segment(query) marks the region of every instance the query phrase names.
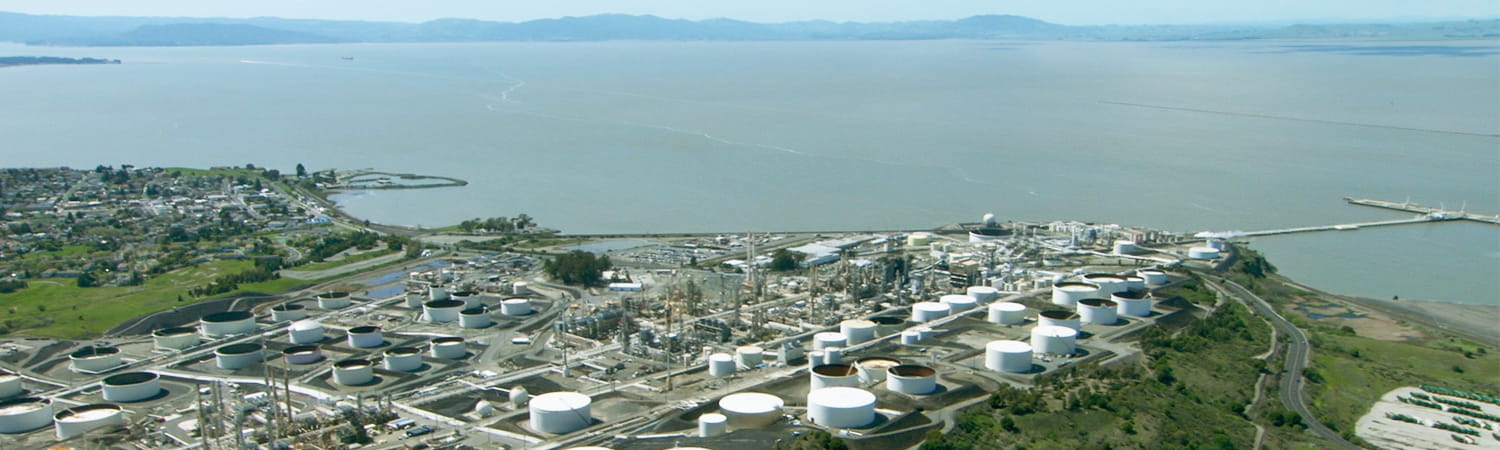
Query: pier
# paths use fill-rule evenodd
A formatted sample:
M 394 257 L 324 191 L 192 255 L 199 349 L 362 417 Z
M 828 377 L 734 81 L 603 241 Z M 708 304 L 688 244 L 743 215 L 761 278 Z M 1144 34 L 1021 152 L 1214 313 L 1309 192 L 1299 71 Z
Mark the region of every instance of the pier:
M 1409 202 L 1400 203 L 1377 200 L 1345 197 L 1345 201 L 1351 204 L 1419 214 L 1439 220 L 1468 220 L 1495 225 L 1500 225 L 1500 215 L 1488 215 L 1469 213 L 1465 211 L 1455 211 L 1429 207 Z
M 1466 220 L 1500 226 L 1500 215 L 1486 215 L 1428 207 L 1409 202 L 1400 203 L 1377 200 L 1345 197 L 1345 201 L 1350 204 L 1393 210 L 1417 214 L 1416 218 L 1329 225 L 1286 228 L 1256 231 L 1212 232 L 1200 232 L 1195 237 L 1204 238 L 1208 237 L 1229 238 L 1269 236 L 1310 232 L 1337 231 L 1349 231 L 1364 228 L 1423 223 Z
M 1253 237 L 1310 232 L 1333 231 L 1350 231 L 1363 228 L 1433 222 L 1458 219 L 1454 218 L 1441 218 L 1420 217 L 1416 218 L 1333 225 L 1301 227 L 1254 231 L 1238 233 L 1238 237 Z

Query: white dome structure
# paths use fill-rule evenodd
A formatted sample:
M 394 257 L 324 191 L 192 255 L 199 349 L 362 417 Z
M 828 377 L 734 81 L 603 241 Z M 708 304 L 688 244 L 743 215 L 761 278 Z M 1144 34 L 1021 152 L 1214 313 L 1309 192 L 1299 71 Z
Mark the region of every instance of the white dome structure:
M 458 321 L 460 312 L 464 309 L 464 302 L 453 300 L 433 300 L 424 303 L 424 313 L 428 322 L 437 323 L 445 323 Z
M 363 359 L 346 359 L 334 363 L 333 374 L 334 381 L 338 384 L 346 386 L 360 386 L 369 384 L 374 381 L 373 365 L 370 361 Z
M 821 332 L 814 335 L 813 346 L 813 350 L 824 350 L 828 347 L 842 347 L 846 345 L 846 339 L 843 334 L 832 332 Z
M 947 304 L 938 302 L 917 302 L 912 307 L 912 320 L 916 322 L 928 322 L 942 318 L 950 314 L 951 310 L 951 306 Z
M 1075 331 L 1081 330 L 1081 319 L 1079 315 L 1071 311 L 1059 310 L 1042 311 L 1039 315 L 1039 326 L 1056 326 L 1069 328 Z
M 162 391 L 159 374 L 147 372 L 128 372 L 104 378 L 101 382 L 104 400 L 111 402 L 126 403 L 142 401 L 154 397 Z
M 0 401 L 0 433 L 13 434 L 26 432 L 42 428 L 53 423 L 53 407 L 49 399 L 37 397 L 24 397 Z
M 305 319 L 308 315 L 305 305 L 287 303 L 282 303 L 271 307 L 272 321 L 277 322 L 292 321 Z
M 296 345 L 287 348 L 282 351 L 284 361 L 288 364 L 297 365 L 303 365 L 316 363 L 322 360 L 323 356 L 320 349 L 317 345 Z
M 1051 303 L 1060 306 L 1067 306 L 1071 307 L 1076 305 L 1077 301 L 1086 298 L 1093 298 L 1100 295 L 1101 286 L 1093 283 L 1067 282 L 1059 282 L 1053 284 L 1052 290 Z
M 123 365 L 120 350 L 114 347 L 86 347 L 69 354 L 70 368 L 73 372 L 90 373 L 97 373 L 116 368 Z
M 845 320 L 840 323 L 840 332 L 845 338 L 847 345 L 855 345 L 875 339 L 876 336 L 877 326 L 875 322 L 868 320 L 856 319 L 858 320 Z
M 1069 355 L 1076 352 L 1076 339 L 1078 332 L 1071 328 L 1056 326 L 1038 326 L 1031 331 L 1031 345 L 1036 353 L 1051 355 Z
M 218 338 L 233 335 L 249 333 L 255 330 L 254 316 L 248 311 L 226 311 L 225 312 L 213 313 L 205 315 L 200 319 L 200 330 L 206 338 Z
M 1146 290 L 1129 290 L 1123 292 L 1112 294 L 1110 299 L 1118 305 L 1117 314 L 1121 316 L 1142 317 L 1146 317 L 1151 315 L 1151 301 Z
M 261 344 L 250 342 L 219 346 L 214 351 L 216 366 L 221 369 L 234 370 L 242 369 L 262 360 L 264 356 L 264 348 Z
M 57 438 L 61 440 L 67 440 L 84 434 L 92 430 L 112 426 L 125 426 L 124 413 L 119 405 L 107 404 L 91 404 L 72 408 L 55 414 L 55 429 Z
M 1011 302 L 990 303 L 988 310 L 987 321 L 993 323 L 1008 325 L 1018 325 L 1025 322 L 1025 314 L 1026 308 L 1024 304 Z
M 937 370 L 927 366 L 903 364 L 889 368 L 887 373 L 886 386 L 890 391 L 913 395 L 924 395 L 934 393 L 937 389 Z
M 859 428 L 871 425 L 875 422 L 875 412 L 876 398 L 874 394 L 862 389 L 851 387 L 832 387 L 812 390 L 808 395 L 808 416 L 813 423 L 832 428 Z
M 951 313 L 957 314 L 975 308 L 978 302 L 974 298 L 964 294 L 951 294 L 949 295 L 944 295 L 940 297 L 940 303 L 947 304 L 950 308 Z
M 576 392 L 553 392 L 532 397 L 528 403 L 529 417 L 532 428 L 545 433 L 560 434 L 568 433 L 582 429 L 590 425 L 592 421 L 590 408 L 592 400 L 589 396 Z
M 1032 346 L 1024 342 L 1012 340 L 998 340 L 987 343 L 985 365 L 989 370 L 1016 373 L 1025 373 L 1031 370 L 1033 355 L 1033 350 Z
M 823 364 L 814 366 L 810 371 L 810 385 L 813 390 L 829 387 L 842 386 L 855 387 L 859 386 L 858 372 L 854 367 L 844 364 Z
M 359 326 L 348 329 L 347 342 L 349 346 L 356 348 L 373 348 L 381 346 L 384 342 L 380 327 L 376 326 Z
M 719 400 L 718 404 L 721 411 L 727 418 L 730 426 L 737 429 L 742 429 L 762 427 L 773 423 L 781 417 L 784 404 L 782 399 L 771 394 L 754 392 L 747 392 L 728 395 Z
M 480 400 L 474 405 L 473 413 L 480 417 L 488 417 L 494 414 L 496 410 L 494 404 L 488 401 Z
M 1118 305 L 1115 301 L 1100 299 L 1084 299 L 1079 302 L 1078 307 L 1078 312 L 1081 317 L 1081 322 L 1087 324 L 1108 325 L 1112 325 L 1118 322 L 1117 311 Z
M 858 373 L 859 383 L 867 385 L 885 381 L 888 369 L 896 366 L 901 365 L 901 361 L 896 359 L 884 357 L 867 357 L 858 359 L 855 364 Z
M 414 372 L 422 368 L 421 350 L 411 347 L 397 347 L 384 351 L 384 369 L 396 372 Z
M 714 377 L 721 378 L 730 376 L 734 374 L 736 370 L 736 362 L 734 357 L 725 353 L 716 353 L 709 356 L 707 363 L 709 375 Z
M 1165 271 L 1154 269 L 1144 269 L 1136 272 L 1138 276 L 1142 277 L 1148 286 L 1159 286 L 1167 284 L 1168 280 L 1168 276 Z
M 998 300 L 1000 296 L 1000 292 L 997 288 L 989 286 L 971 286 L 965 289 L 967 295 L 974 298 L 979 304 L 987 304 Z
M 755 346 L 741 346 L 736 349 L 736 356 L 738 369 L 745 370 L 753 369 L 762 364 L 764 356 L 762 347 Z
M 712 413 L 700 415 L 698 422 L 699 437 L 709 438 L 719 436 L 727 433 L 728 425 L 728 420 L 726 416 L 722 414 Z
M 525 298 L 512 298 L 501 301 L 501 314 L 509 316 L 520 316 L 532 314 L 533 311 L 530 300 Z
M 180 350 L 192 347 L 199 344 L 199 338 L 197 334 L 197 330 L 193 327 L 174 327 L 155 330 L 152 334 L 154 346 L 159 349 L 168 350 Z
M 351 301 L 350 294 L 346 292 L 328 292 L 316 295 L 318 308 L 326 310 L 336 310 L 345 308 L 351 305 Z
M 432 357 L 442 359 L 461 359 L 467 355 L 467 350 L 464 339 L 460 337 L 441 337 L 435 338 L 431 341 L 431 349 Z
M 488 327 L 492 324 L 488 308 L 483 306 L 473 307 L 460 312 L 459 321 L 461 328 L 476 329 Z
M 301 345 L 318 343 L 325 339 L 324 328 L 319 322 L 312 320 L 300 320 L 290 325 L 288 335 L 291 343 Z
M 1220 257 L 1220 250 L 1210 247 L 1193 247 L 1188 250 L 1188 258 L 1198 260 L 1212 260 Z

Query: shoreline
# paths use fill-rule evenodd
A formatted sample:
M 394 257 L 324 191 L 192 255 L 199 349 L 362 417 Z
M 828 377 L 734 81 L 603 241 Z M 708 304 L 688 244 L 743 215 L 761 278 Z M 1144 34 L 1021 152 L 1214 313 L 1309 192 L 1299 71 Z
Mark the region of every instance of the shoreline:
M 1345 305 L 1355 309 L 1378 312 L 1392 318 L 1492 347 L 1500 347 L 1500 329 L 1494 325 L 1500 322 L 1500 306 L 1458 303 L 1429 300 L 1396 300 L 1349 296 L 1324 291 L 1301 283 L 1281 275 L 1275 275 L 1277 280 L 1295 288 L 1322 296 L 1327 300 Z

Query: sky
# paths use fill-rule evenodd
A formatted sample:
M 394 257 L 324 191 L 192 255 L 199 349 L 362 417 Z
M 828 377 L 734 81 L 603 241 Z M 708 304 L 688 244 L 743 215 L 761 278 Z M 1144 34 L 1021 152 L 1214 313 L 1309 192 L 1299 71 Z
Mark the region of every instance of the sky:
M 441 18 L 466 18 L 501 21 L 514 21 L 611 13 L 644 14 L 696 20 L 722 17 L 758 22 L 778 22 L 802 20 L 887 21 L 960 18 L 983 14 L 1014 14 L 1067 25 L 1332 22 L 1399 19 L 1500 18 L 1500 0 L 893 0 L 390 0 L 2 0 L 0 11 L 89 16 L 274 17 L 417 22 Z

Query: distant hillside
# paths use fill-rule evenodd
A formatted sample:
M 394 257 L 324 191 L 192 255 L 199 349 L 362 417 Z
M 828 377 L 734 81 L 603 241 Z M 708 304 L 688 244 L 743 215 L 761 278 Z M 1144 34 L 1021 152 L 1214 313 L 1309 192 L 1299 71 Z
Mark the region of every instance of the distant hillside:
M 269 18 L 233 19 L 42 16 L 0 12 L 0 40 L 42 45 L 129 46 L 208 45 L 244 45 L 345 42 L 442 42 L 663 40 L 720 41 L 991 39 L 1159 40 L 1326 39 L 1350 38 L 1373 39 L 1467 39 L 1500 37 L 1500 19 L 1398 24 L 1335 24 L 1274 27 L 1210 25 L 1164 26 L 1067 26 L 1014 15 L 983 15 L 957 20 L 868 23 L 812 21 L 767 24 L 725 19 L 695 21 L 619 14 L 535 20 L 517 23 L 459 19 L 443 19 L 419 23 L 339 21 Z

